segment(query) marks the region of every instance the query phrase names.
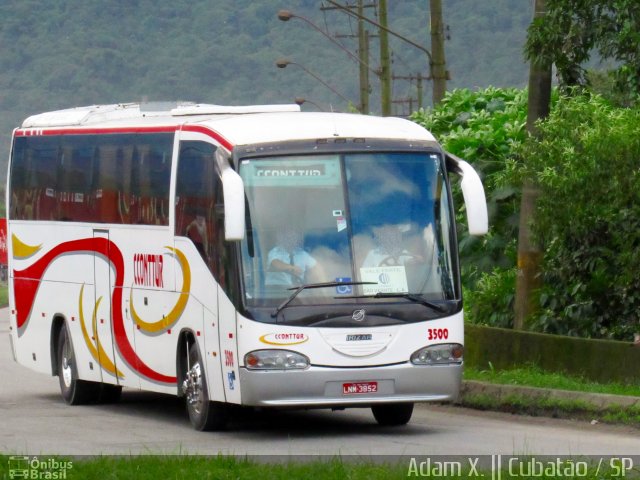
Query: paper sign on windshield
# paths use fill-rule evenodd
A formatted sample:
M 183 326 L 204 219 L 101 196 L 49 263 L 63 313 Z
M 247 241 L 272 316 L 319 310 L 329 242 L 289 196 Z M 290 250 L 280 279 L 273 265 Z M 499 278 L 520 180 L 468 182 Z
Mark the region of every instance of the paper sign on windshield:
M 364 295 L 372 295 L 378 293 L 408 293 L 408 285 L 406 273 L 404 266 L 384 266 L 380 267 L 368 267 L 360 268 L 360 280 L 364 282 L 375 282 L 378 284 L 362 285 Z

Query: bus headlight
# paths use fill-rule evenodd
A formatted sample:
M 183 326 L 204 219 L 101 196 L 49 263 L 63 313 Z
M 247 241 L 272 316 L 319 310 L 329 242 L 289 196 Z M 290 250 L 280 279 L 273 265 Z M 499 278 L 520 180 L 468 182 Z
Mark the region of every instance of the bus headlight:
M 246 368 L 250 370 L 285 370 L 304 369 L 309 367 L 309 359 L 303 355 L 292 351 L 271 349 L 273 350 L 258 350 L 246 354 L 244 359 Z
M 416 365 L 432 365 L 455 364 L 461 364 L 463 360 L 463 346 L 456 343 L 450 344 L 439 344 L 423 348 L 415 352 L 411 356 L 411 362 Z

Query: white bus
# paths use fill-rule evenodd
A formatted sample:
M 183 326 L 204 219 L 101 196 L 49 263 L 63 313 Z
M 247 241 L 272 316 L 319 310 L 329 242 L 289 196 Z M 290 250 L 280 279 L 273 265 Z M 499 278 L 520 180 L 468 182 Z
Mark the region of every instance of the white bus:
M 458 395 L 463 363 L 463 315 L 454 216 L 448 174 L 460 173 L 471 234 L 487 232 L 486 202 L 480 178 L 466 162 L 444 152 L 429 132 L 408 120 L 348 114 L 300 112 L 297 105 L 226 107 L 203 103 L 101 105 L 50 112 L 29 117 L 14 131 L 7 189 L 9 252 L 10 338 L 15 361 L 36 371 L 58 376 L 63 399 L 70 404 L 116 401 L 124 387 L 184 396 L 192 425 L 199 430 L 221 429 L 227 421 L 230 404 L 257 407 L 333 408 L 370 407 L 378 424 L 399 425 L 409 422 L 414 402 L 449 401 Z

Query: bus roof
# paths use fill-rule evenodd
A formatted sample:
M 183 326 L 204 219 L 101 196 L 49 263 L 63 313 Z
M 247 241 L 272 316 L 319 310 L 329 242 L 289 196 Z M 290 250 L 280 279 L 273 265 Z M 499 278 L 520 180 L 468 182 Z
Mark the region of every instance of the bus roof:
M 161 102 L 163 103 L 135 103 L 89 106 L 48 112 L 28 117 L 23 123 L 21 129 L 26 133 L 32 129 L 42 132 L 51 129 L 71 133 L 87 129 L 92 131 L 116 129 L 120 131 L 142 127 L 146 129 L 174 127 L 178 129 L 185 125 L 193 125 L 207 128 L 224 138 L 230 146 L 293 140 L 306 140 L 324 138 L 369 138 L 435 141 L 434 137 L 425 129 L 413 122 L 395 117 L 379 117 L 355 114 L 314 112 L 301 112 L 299 105 L 268 105 L 226 106 L 206 104 Z

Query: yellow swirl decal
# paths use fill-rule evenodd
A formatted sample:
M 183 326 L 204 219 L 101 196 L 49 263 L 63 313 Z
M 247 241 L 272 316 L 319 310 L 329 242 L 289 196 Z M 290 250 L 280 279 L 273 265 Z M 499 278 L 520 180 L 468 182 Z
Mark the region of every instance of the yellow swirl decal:
M 29 257 L 38 252 L 42 248 L 42 244 L 35 246 L 28 245 L 20 240 L 15 234 L 12 234 L 12 243 L 13 257 L 19 259 L 24 259 Z
M 111 374 L 119 378 L 123 378 L 124 376 L 116 367 L 107 354 L 99 340 L 97 332 L 97 311 L 101 301 L 102 297 L 97 300 L 93 311 L 92 320 L 92 329 L 97 348 L 89 336 L 85 323 L 82 304 L 84 285 L 83 283 L 80 291 L 79 302 L 79 315 L 82 333 L 86 344 L 92 356 L 99 364 L 102 368 Z
M 165 248 L 174 252 L 180 264 L 183 275 L 183 285 L 177 302 L 170 312 L 160 320 L 153 322 L 148 322 L 142 319 L 135 310 L 133 298 L 133 288 L 131 288 L 130 299 L 130 303 L 131 315 L 135 324 L 144 332 L 155 333 L 168 329 L 176 323 L 182 314 L 186 306 L 190 294 L 191 274 L 189 264 L 187 258 L 180 250 L 166 246 Z

